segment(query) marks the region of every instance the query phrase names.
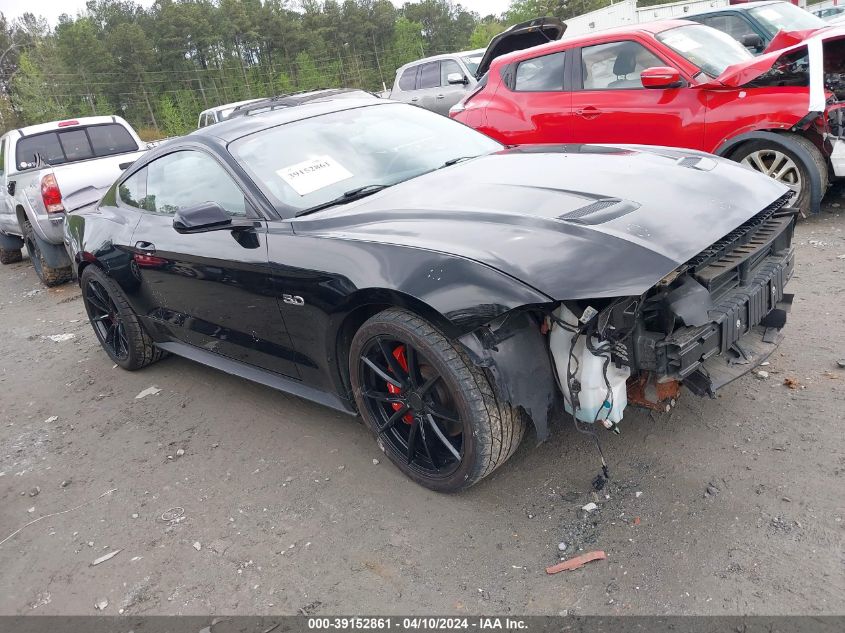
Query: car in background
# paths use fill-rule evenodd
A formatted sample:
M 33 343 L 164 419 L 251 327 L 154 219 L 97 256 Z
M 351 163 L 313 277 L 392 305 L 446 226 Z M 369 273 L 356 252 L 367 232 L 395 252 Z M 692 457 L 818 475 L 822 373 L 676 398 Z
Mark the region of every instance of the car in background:
M 415 61 L 400 67 L 397 71 L 393 88 L 388 97 L 394 100 L 413 104 L 441 114 L 447 114 L 449 109 L 477 84 L 475 73 L 483 54 L 483 48 L 477 50 L 434 56 Z
M 825 21 L 830 21 L 845 17 L 845 7 L 841 6 L 834 6 L 812 11 L 811 13 Z
M 672 406 L 682 383 L 699 395 L 708 395 L 757 366 L 778 346 L 790 296 L 783 293 L 795 267 L 792 240 L 795 210 L 788 207 L 788 188 L 733 163 L 686 150 L 600 146 L 509 148 L 445 117 L 394 101 L 368 98 L 323 100 L 224 122 L 149 151 L 114 184 L 96 208 L 71 213 L 65 229 L 90 323 L 105 353 L 123 369 L 140 370 L 170 352 L 363 418 L 383 451 L 408 477 L 434 490 L 450 492 L 471 486 L 510 459 L 532 422 L 539 441 L 548 438 L 550 413 L 567 408 L 578 427 L 616 429 L 629 400 L 660 411 Z
M 747 48 L 754 54 L 760 54 L 766 50 L 779 32 L 811 32 L 830 26 L 825 20 L 791 3 L 782 1 L 759 1 L 721 7 L 689 16 L 683 15 L 683 19 L 692 20 L 726 33 Z
M 795 203 L 805 214 L 817 211 L 831 178 L 845 176 L 845 137 L 842 118 L 845 93 L 839 74 L 810 63 L 807 42 L 756 57 L 725 33 L 692 21 L 668 20 L 574 37 L 494 59 L 486 85 L 468 96 L 451 110 L 452 117 L 506 144 L 545 143 L 628 143 L 684 147 L 724 156 L 769 175 L 788 186 L 796 195 Z M 842 66 L 845 41 L 832 29 L 814 36 L 826 63 Z M 809 77 L 816 72 L 820 78 L 811 90 Z
M 252 116 L 280 109 L 299 106 L 308 103 L 329 99 L 335 100 L 342 99 L 375 99 L 380 98 L 376 94 L 363 90 L 347 88 L 330 88 L 290 93 L 257 100 L 235 107 L 227 117 L 231 119 L 246 116 Z
M 199 115 L 197 125 L 198 129 L 221 122 L 227 118 L 236 107 L 240 106 L 261 100 L 261 98 L 257 98 L 220 105 L 203 111 Z
M 71 263 L 64 245 L 63 225 L 67 212 L 76 207 L 73 201 L 87 196 L 73 194 L 100 190 L 111 185 L 128 165 L 149 148 L 126 121 L 117 116 L 95 116 L 39 124 L 9 131 L 0 138 L 0 263 L 9 264 L 22 260 L 22 247 L 26 247 L 38 277 L 46 286 L 55 286 L 71 279 Z
M 444 115 L 448 114 L 449 109 L 475 88 L 489 68 L 490 61 L 499 55 L 516 50 L 559 39 L 567 28 L 558 18 L 540 18 L 515 25 L 493 38 L 487 48 L 429 57 L 406 64 L 397 70 L 394 85 L 390 95 L 391 99 L 412 104 Z

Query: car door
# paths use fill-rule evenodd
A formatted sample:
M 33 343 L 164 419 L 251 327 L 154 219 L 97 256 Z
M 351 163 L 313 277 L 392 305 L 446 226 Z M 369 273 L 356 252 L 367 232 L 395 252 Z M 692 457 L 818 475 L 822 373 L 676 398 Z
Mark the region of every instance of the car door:
M 418 75 L 417 88 L 415 95 L 416 101 L 412 98 L 412 103 L 426 109 L 434 111 L 438 100 L 438 96 L 441 92 L 441 82 L 440 61 L 435 61 L 422 64 Z
M 571 142 L 572 127 L 571 118 L 571 93 L 564 90 L 566 51 L 560 51 L 548 54 L 529 58 L 505 67 L 502 71 L 502 82 L 491 98 L 486 109 L 487 125 L 495 131 L 495 138 L 507 144 L 558 143 Z
M 572 141 L 587 143 L 627 143 L 661 145 L 701 149 L 704 135 L 705 103 L 701 92 L 686 86 L 662 89 L 644 88 L 639 75 L 645 68 L 673 66 L 643 44 L 633 39 L 621 39 L 582 48 L 575 52 L 581 56 L 574 61 L 572 102 Z
M 200 149 L 180 149 L 147 164 L 146 190 L 142 205 L 144 211 L 132 237 L 135 271 L 141 283 L 133 299 L 136 310 L 172 339 L 291 377 L 299 377 L 293 350 L 268 274 L 266 223 L 255 211 L 255 206 L 230 172 L 210 154 Z M 176 211 L 209 202 L 215 202 L 234 218 L 255 218 L 254 228 L 246 231 L 217 230 L 191 234 L 178 233 L 172 226 Z
M 443 115 L 448 115 L 450 108 L 463 98 L 466 92 L 469 81 L 469 78 L 463 69 L 455 59 L 443 59 L 440 63 L 440 90 L 436 92 L 432 110 Z M 460 74 L 464 79 L 464 83 L 449 84 L 448 78 L 450 74 Z
M 390 97 L 392 99 L 408 103 L 416 102 L 416 87 L 419 65 L 407 67 L 397 78 L 394 87 L 391 92 Z

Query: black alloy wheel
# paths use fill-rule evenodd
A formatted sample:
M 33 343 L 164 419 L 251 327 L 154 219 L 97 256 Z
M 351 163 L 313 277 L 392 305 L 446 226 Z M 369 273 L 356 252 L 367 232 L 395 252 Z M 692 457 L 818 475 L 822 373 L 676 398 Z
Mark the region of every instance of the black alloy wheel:
M 417 349 L 409 342 L 386 336 L 379 336 L 370 340 L 363 350 L 359 360 L 363 386 L 362 395 L 369 413 L 375 421 L 379 439 L 388 450 L 405 460 L 409 467 L 427 478 L 445 478 L 456 470 L 462 459 L 464 424 L 443 378 L 421 351 Z
M 146 366 L 162 358 L 166 354 L 156 346 L 136 315 L 120 287 L 102 270 L 95 265 L 89 265 L 83 269 L 80 278 L 83 303 L 97 339 L 112 360 L 121 367 L 128 370 L 136 370 Z
M 416 482 L 435 491 L 454 492 L 468 487 L 492 472 L 512 455 L 524 435 L 525 425 L 523 417 L 505 402 L 499 402 L 494 387 L 483 370 L 472 363 L 461 348 L 455 345 L 429 323 L 415 314 L 399 308 L 390 308 L 372 317 L 356 332 L 349 350 L 350 380 L 358 409 L 386 455 L 399 469 Z
M 100 343 L 113 359 L 117 361 L 127 361 L 129 356 L 129 343 L 124 322 L 116 306 L 103 286 L 98 280 L 90 280 L 85 289 L 85 303 L 91 324 Z

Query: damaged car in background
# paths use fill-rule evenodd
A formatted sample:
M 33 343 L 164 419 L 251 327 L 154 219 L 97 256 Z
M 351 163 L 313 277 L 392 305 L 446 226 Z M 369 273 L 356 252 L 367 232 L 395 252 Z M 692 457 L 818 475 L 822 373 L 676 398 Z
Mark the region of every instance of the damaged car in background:
M 793 269 L 791 192 L 782 184 L 726 160 L 689 150 L 593 145 L 507 147 L 449 119 L 409 105 L 370 99 L 325 100 L 219 123 L 149 152 L 124 173 L 98 205 L 69 214 L 65 234 L 89 319 L 104 350 L 121 367 L 135 371 L 171 352 L 348 413 L 361 415 L 392 462 L 412 479 L 436 491 L 455 491 L 473 484 L 506 463 L 531 425 L 539 442 L 549 437 L 549 417 L 565 409 L 581 431 L 617 431 L 629 404 L 662 410 L 675 404 L 682 386 L 705 396 L 758 365 L 777 346 L 791 297 L 784 292 Z
M 845 101 L 845 29 L 827 28 L 798 40 L 796 34 L 779 33 L 766 54 L 755 57 L 728 35 L 704 25 L 682 20 L 665 20 L 591 33 L 500 56 L 492 61 L 487 81 L 450 110 L 450 116 L 506 144 L 563 143 L 635 143 L 690 148 L 724 156 L 778 180 L 797 193 L 793 203 L 804 215 L 817 212 L 830 182 L 845 175 L 845 139 L 842 126 Z

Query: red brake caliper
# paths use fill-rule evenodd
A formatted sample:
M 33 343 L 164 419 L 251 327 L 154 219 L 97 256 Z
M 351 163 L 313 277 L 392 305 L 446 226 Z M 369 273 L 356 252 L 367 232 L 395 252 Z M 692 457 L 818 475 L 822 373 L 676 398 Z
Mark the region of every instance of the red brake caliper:
M 408 368 L 404 345 L 399 345 L 392 351 L 393 355 L 403 369 L 407 372 Z M 401 393 L 401 389 L 390 383 L 387 383 L 388 392 L 395 395 Z M 413 424 L 413 415 L 409 413 L 403 416 L 403 421 L 407 424 Z M 394 411 L 397 411 L 402 408 L 402 405 L 398 403 L 392 403 L 391 405 Z

